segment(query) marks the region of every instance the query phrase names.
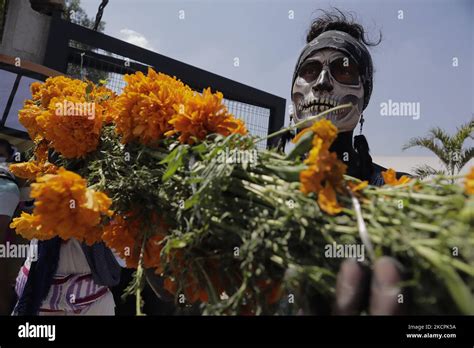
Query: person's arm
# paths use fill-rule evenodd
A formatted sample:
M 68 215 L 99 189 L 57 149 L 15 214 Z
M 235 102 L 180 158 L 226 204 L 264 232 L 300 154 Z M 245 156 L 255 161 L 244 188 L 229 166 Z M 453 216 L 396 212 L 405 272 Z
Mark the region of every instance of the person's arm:
M 5 179 L 0 179 L 0 241 L 4 246 L 8 240 L 11 243 L 15 243 L 16 239 L 10 230 L 9 225 L 20 200 L 20 193 L 18 187 L 13 181 L 3 178 Z M 22 261 L 23 260 L 16 259 L 0 258 L 0 315 L 8 315 L 10 311 L 11 303 L 13 299 L 13 285 L 15 280 L 14 271 L 18 270 Z

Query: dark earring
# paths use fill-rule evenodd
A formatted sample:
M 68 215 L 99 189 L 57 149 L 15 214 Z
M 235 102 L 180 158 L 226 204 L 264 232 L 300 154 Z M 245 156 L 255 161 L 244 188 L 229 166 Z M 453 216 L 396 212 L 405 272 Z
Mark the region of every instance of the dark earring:
M 361 116 L 360 122 L 359 120 L 360 124 L 360 136 L 362 133 L 363 129 L 363 125 L 365 121 L 364 116 L 363 118 L 363 113 Z

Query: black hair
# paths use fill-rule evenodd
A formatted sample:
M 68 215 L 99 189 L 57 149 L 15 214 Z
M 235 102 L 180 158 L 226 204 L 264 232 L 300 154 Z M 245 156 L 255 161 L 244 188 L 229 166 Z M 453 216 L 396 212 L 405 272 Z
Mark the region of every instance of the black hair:
M 329 11 L 320 9 L 316 11 L 323 13 L 314 19 L 308 32 L 306 38 L 307 44 L 315 38 L 326 31 L 335 30 L 346 32 L 359 42 L 367 46 L 376 46 L 381 42 L 382 38 L 381 32 L 379 32 L 379 39 L 376 41 L 370 41 L 367 37 L 367 33 L 361 24 L 357 23 L 354 17 L 351 13 L 345 13 L 337 8 L 333 8 Z
M 10 158 L 14 153 L 15 152 L 13 147 L 10 143 L 10 142 L 5 139 L 1 139 L 0 137 L 0 147 L 2 147 L 6 149 L 8 153 L 8 157 Z

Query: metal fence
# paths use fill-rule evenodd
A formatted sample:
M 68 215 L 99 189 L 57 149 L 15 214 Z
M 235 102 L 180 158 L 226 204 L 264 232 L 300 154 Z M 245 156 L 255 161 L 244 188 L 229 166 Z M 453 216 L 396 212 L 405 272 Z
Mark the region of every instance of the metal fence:
M 100 80 L 107 80 L 106 85 L 119 94 L 125 85 L 123 75 L 140 71 L 146 72 L 150 66 L 158 71 L 178 78 L 195 90 L 201 92 L 206 86 L 223 93 L 225 97 L 224 103 L 235 116 L 244 120 L 251 134 L 258 136 L 264 136 L 281 128 L 284 123 L 286 99 L 282 98 L 240 83 L 128 43 L 106 35 L 63 20 L 56 14 L 52 19 L 44 65 L 51 68 L 75 77 L 84 77 L 96 82 Z

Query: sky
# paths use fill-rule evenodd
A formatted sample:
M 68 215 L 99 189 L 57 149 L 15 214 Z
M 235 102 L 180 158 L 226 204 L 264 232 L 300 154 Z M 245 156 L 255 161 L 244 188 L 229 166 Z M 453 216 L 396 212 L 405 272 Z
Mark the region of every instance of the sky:
M 104 11 L 105 33 L 181 61 L 285 98 L 289 107 L 291 82 L 296 61 L 305 43 L 305 36 L 317 9 L 328 9 L 332 6 L 352 13 L 368 32 L 369 38 L 377 39 L 380 31 L 383 36 L 381 44 L 370 49 L 375 69 L 373 93 L 368 107 L 364 112 L 364 131 L 374 155 L 395 156 L 428 155 L 428 151 L 420 149 L 401 150 L 402 146 L 412 137 L 425 135 L 430 128 L 438 126 L 451 133 L 474 116 L 474 40 L 474 0 L 353 0 L 349 1 L 303 0 L 111 0 Z M 382 103 L 418 103 L 420 116 L 382 116 Z M 82 0 L 81 4 L 88 15 L 95 18 L 100 0 Z M 236 68 L 234 60 L 237 56 L 240 64 Z

